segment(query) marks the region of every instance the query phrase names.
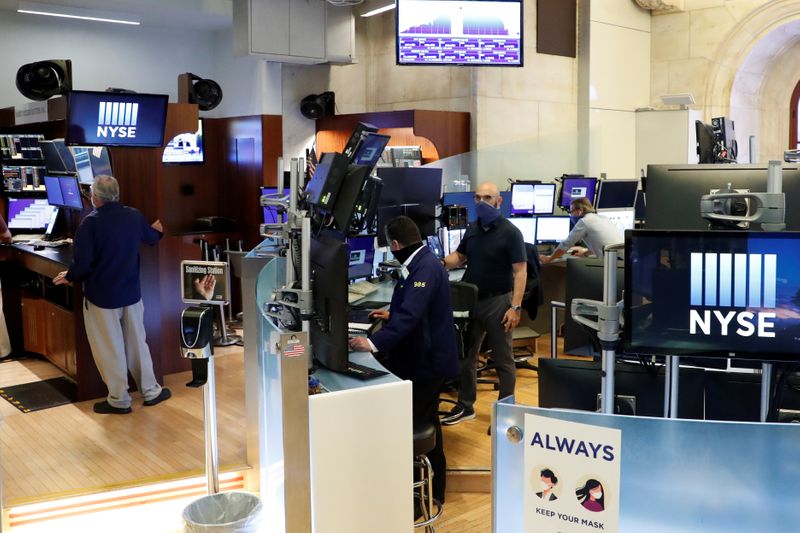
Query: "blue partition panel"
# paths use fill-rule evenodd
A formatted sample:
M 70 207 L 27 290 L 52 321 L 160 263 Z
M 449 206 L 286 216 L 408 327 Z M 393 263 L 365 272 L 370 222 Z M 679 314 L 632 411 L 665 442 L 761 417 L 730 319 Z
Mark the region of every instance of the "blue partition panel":
M 514 443 L 507 436 L 507 430 L 514 425 L 523 430 L 525 413 L 562 420 L 622 430 L 620 531 L 633 533 L 686 531 L 755 532 L 800 530 L 800 507 L 797 496 L 800 479 L 800 426 L 788 424 L 742 423 L 637 417 L 539 408 L 515 405 L 511 397 L 496 404 L 493 437 L 493 530 L 498 533 L 521 533 L 525 531 L 523 517 L 524 435 L 521 442 Z

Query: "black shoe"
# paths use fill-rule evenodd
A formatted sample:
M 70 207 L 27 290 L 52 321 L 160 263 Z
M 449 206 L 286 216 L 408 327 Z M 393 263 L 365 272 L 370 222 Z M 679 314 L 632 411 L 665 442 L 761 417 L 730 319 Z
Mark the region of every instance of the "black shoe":
M 100 414 L 127 414 L 132 412 L 132 408 L 130 407 L 125 408 L 115 407 L 109 404 L 108 401 L 102 401 L 94 404 L 93 409 L 94 412 Z
M 441 423 L 445 425 L 454 425 L 466 420 L 470 420 L 475 418 L 474 410 L 471 409 L 467 410 L 462 404 L 457 404 L 445 417 L 441 418 Z
M 171 390 L 165 387 L 164 386 L 158 396 L 150 400 L 145 400 L 143 403 L 144 406 L 153 406 L 158 404 L 170 398 L 171 396 Z
M 490 425 L 487 430 L 487 435 L 491 435 L 491 429 L 492 431 L 491 425 Z

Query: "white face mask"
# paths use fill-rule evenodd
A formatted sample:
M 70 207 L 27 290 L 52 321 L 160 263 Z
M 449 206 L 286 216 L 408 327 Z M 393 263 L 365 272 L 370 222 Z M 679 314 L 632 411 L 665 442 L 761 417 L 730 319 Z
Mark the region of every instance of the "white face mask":
M 592 491 L 588 494 L 596 500 L 599 500 L 603 495 L 602 491 Z
M 541 484 L 543 490 L 545 491 L 550 490 L 551 487 L 549 483 L 542 481 Z

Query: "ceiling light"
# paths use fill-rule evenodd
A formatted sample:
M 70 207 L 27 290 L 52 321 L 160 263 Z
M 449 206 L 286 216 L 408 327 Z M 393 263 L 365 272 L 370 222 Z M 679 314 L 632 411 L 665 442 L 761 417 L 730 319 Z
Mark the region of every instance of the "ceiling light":
M 369 11 L 361 15 L 361 17 L 370 17 L 381 13 L 386 12 L 395 8 L 395 4 L 393 3 L 370 11 Z
M 84 20 L 131 25 L 141 25 L 140 21 L 131 16 L 126 19 L 118 18 L 120 14 L 111 12 L 102 12 L 92 9 L 85 9 L 62 6 L 57 6 L 24 2 L 20 2 L 17 12 L 19 13 L 48 16 L 63 18 Z

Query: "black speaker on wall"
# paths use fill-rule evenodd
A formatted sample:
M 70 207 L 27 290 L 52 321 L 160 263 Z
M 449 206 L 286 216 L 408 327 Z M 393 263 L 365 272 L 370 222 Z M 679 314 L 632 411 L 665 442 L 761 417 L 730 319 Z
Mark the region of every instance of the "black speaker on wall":
M 335 93 L 331 91 L 327 91 L 318 95 L 312 94 L 307 96 L 301 100 L 300 105 L 301 114 L 306 118 L 314 120 L 323 118 L 335 115 Z
M 26 98 L 39 101 L 46 100 L 53 96 L 65 94 L 72 89 L 71 60 L 44 60 L 23 65 L 18 70 L 16 76 L 16 87 Z
M 178 88 L 179 102 L 184 103 L 193 103 L 198 105 L 199 110 L 204 111 L 208 111 L 214 109 L 221 103 L 223 96 L 223 92 L 220 85 L 214 80 L 202 78 L 203 77 L 190 73 L 185 73 L 178 76 Z

